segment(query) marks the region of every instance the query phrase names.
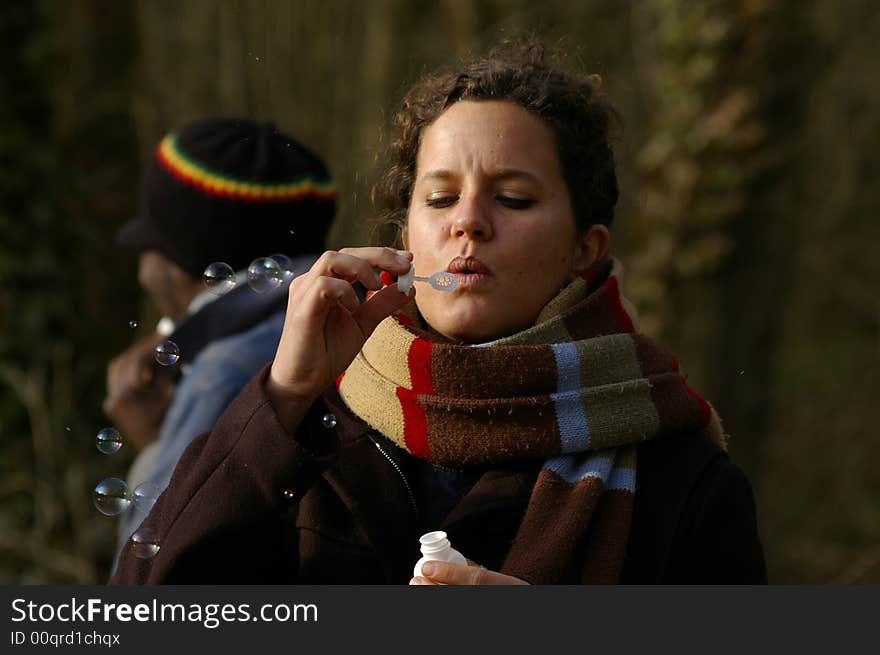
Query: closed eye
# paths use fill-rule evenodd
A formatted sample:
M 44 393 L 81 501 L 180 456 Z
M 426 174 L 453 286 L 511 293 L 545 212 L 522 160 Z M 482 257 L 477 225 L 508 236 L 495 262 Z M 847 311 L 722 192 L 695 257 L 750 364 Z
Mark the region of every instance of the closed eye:
M 440 197 L 432 196 L 425 201 L 427 206 L 434 208 L 445 208 L 451 206 L 458 198 L 455 196 L 442 196 Z
M 519 198 L 508 196 L 500 195 L 495 197 L 500 204 L 510 209 L 519 210 L 524 210 L 529 208 L 535 204 L 534 200 L 527 198 Z

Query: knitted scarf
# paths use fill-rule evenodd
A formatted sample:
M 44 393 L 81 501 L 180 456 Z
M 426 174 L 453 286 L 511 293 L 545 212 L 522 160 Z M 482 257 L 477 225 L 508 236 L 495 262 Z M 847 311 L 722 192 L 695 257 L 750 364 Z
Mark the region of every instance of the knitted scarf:
M 353 412 L 410 454 L 435 463 L 458 468 L 499 465 L 530 460 L 541 465 L 526 511 L 500 572 L 540 584 L 556 584 L 574 565 L 582 583 L 614 583 L 620 575 L 629 531 L 636 481 L 636 445 L 646 440 L 689 431 L 702 431 L 724 449 L 726 445 L 718 417 L 709 403 L 689 387 L 675 357 L 636 329 L 636 313 L 620 292 L 621 264 L 611 257 L 569 284 L 543 308 L 534 326 L 513 335 L 479 346 L 446 343 L 418 328 L 414 305 L 381 323 L 337 383 L 341 397 Z

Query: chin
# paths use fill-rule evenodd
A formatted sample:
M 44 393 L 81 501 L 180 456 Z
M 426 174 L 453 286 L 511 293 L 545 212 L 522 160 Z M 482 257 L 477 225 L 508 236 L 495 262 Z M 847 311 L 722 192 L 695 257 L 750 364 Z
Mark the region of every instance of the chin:
M 491 337 L 485 329 L 478 329 L 476 325 L 468 324 L 463 324 L 460 322 L 437 322 L 431 321 L 426 318 L 426 322 L 429 328 L 441 336 L 453 341 L 467 344 L 472 343 L 478 343 L 491 340 Z
M 444 337 L 463 344 L 477 344 L 489 342 L 512 334 L 518 330 L 506 330 L 497 326 L 486 325 L 485 321 L 480 323 L 464 325 L 459 324 L 442 326 L 441 329 L 433 328 Z
M 477 344 L 484 343 L 508 336 L 528 327 L 533 323 L 528 322 L 522 327 L 511 325 L 510 316 L 506 322 L 491 306 L 473 304 L 469 306 L 453 308 L 447 305 L 439 320 L 433 320 L 423 312 L 422 315 L 432 330 L 449 339 L 464 344 Z M 449 311 L 456 308 L 458 311 Z

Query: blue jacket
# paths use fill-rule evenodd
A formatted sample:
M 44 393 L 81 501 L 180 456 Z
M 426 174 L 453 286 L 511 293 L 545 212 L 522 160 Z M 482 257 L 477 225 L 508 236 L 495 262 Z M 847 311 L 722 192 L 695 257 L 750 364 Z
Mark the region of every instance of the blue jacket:
M 287 283 L 267 294 L 256 294 L 245 283 L 186 318 L 169 338 L 179 346 L 181 353 L 179 364 L 182 375 L 160 429 L 157 441 L 150 448 L 145 479 L 163 491 L 167 486 L 180 457 L 195 437 L 210 430 L 228 405 L 252 377 L 274 357 L 283 327 L 287 295 Z M 150 506 L 134 502 L 120 520 L 118 553 L 149 512 Z M 315 262 L 315 255 L 304 255 L 293 260 L 293 275 L 303 272 Z

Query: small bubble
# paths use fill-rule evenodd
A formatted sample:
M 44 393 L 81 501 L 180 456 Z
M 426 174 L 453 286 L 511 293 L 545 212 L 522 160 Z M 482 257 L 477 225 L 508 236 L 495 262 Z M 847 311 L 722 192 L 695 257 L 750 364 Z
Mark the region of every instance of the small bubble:
M 288 256 L 280 253 L 277 253 L 270 256 L 270 259 L 274 260 L 280 267 L 284 280 L 289 280 L 294 277 L 293 262 Z
M 138 326 L 138 322 L 134 320 L 130 320 L 128 323 L 128 326 L 133 329 L 137 328 Z
M 123 444 L 123 438 L 119 431 L 112 427 L 108 427 L 99 431 L 96 436 L 96 446 L 99 451 L 104 454 L 113 454 L 119 451 Z
M 158 485 L 152 482 L 145 482 L 135 487 L 133 494 L 133 502 L 138 509 L 148 513 L 158 498 L 162 491 Z
M 69 432 L 71 431 L 71 427 L 69 426 L 65 426 L 65 431 Z
M 739 373 L 739 375 L 744 375 L 745 370 L 744 372 L 744 370 L 740 370 Z
M 255 60 L 259 62 L 260 61 L 260 57 L 258 55 L 257 57 L 256 55 Z
M 235 287 L 235 273 L 231 266 L 223 262 L 213 262 L 207 266 L 203 274 L 203 281 L 210 292 L 216 295 L 223 295 Z
M 335 416 L 331 413 L 326 413 L 322 418 L 322 424 L 324 428 L 329 429 L 335 428 L 337 424 L 337 420 Z
M 126 510 L 130 505 L 132 501 L 132 495 L 127 485 L 123 480 L 116 478 L 108 478 L 98 483 L 94 490 L 94 503 L 97 509 L 103 514 L 109 516 L 115 516 L 120 514 Z
M 178 346 L 172 341 L 166 340 L 159 343 L 155 346 L 154 353 L 155 358 L 158 363 L 163 366 L 170 366 L 176 363 L 180 357 L 180 352 Z
M 140 559 L 150 559 L 159 552 L 160 548 L 158 537 L 152 529 L 145 527 L 141 527 L 132 534 L 131 538 L 133 555 Z
M 256 293 L 265 293 L 274 289 L 281 285 L 285 279 L 281 268 L 277 262 L 271 258 L 266 257 L 256 259 L 249 265 L 247 273 L 248 284 Z

